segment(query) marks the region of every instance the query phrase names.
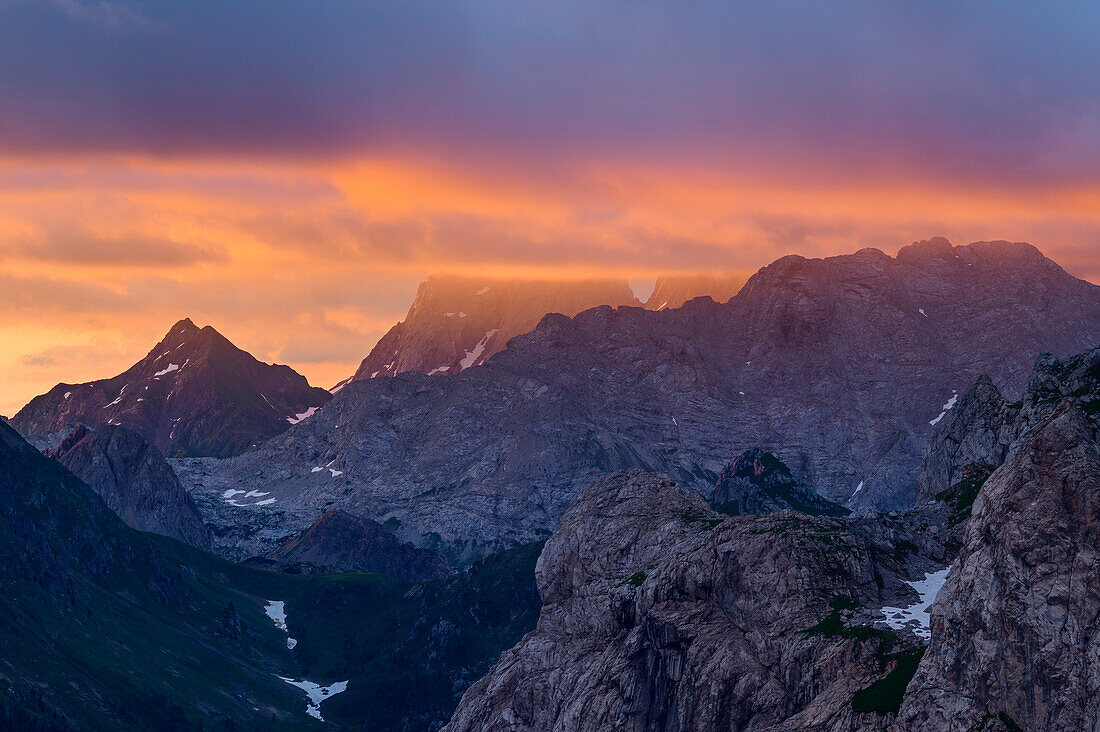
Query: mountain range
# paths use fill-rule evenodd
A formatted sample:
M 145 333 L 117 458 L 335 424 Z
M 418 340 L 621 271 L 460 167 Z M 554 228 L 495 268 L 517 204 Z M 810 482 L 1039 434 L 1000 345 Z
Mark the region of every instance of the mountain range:
M 987 241 L 958 247 L 938 238 L 906 247 L 893 258 L 875 249 L 820 260 L 788 256 L 760 270 L 730 299 L 686 297 L 681 306 L 602 305 L 570 315 L 551 311 L 481 362 L 431 374 L 412 368 L 349 382 L 331 397 L 288 369 L 260 363 L 213 331 L 181 320 L 144 360 L 116 379 L 52 389 L 13 418 L 35 447 L 0 419 L 0 727 L 7 729 L 390 729 L 394 730 L 703 729 L 848 731 L 1089 729 L 1100 716 L 1096 695 L 1100 602 L 1100 288 L 1072 277 L 1029 245 Z M 436 325 L 451 309 L 435 283 L 410 326 L 407 356 L 452 338 Z M 477 328 L 500 322 L 523 294 L 515 288 L 485 312 Z M 494 284 L 466 283 L 446 297 L 479 298 Z
M 677 309 L 656 312 L 634 307 L 598 307 L 574 316 L 550 315 L 483 365 L 444 378 L 408 372 L 393 378 L 353 381 L 313 418 L 266 442 L 258 451 L 228 461 L 182 460 L 174 465 L 210 522 L 224 529 L 219 550 L 237 558 L 262 554 L 335 507 L 384 523 L 407 541 L 443 549 L 452 561 L 547 537 L 585 485 L 614 470 L 633 468 L 667 472 L 682 484 L 706 492 L 730 457 L 753 445 L 773 453 L 827 499 L 851 508 L 899 509 L 914 504 L 919 466 L 930 435 L 973 381 L 983 373 L 1008 394 L 1019 393 L 1038 353 L 1073 354 L 1100 342 L 1100 288 L 1071 276 L 1029 244 L 984 241 L 956 248 L 941 238 L 904 247 L 895 258 L 873 249 L 821 260 L 787 256 L 760 270 L 726 304 L 698 298 Z M 244 482 L 265 494 L 265 505 L 234 506 L 220 497 Z

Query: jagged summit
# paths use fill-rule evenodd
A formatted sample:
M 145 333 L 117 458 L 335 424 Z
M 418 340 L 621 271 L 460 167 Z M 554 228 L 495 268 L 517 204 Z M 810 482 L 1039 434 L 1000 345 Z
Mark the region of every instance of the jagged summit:
M 714 274 L 683 274 L 663 275 L 657 278 L 653 292 L 644 304 L 647 309 L 660 310 L 678 308 L 688 301 L 698 297 L 709 297 L 717 302 L 726 302 L 735 295 L 745 283 L 746 277 L 733 273 L 718 273 Z
M 325 390 L 310 387 L 306 379 L 287 366 L 264 364 L 236 346 L 209 325 L 199 328 L 188 318 L 178 321 L 144 358 L 118 377 L 81 384 L 60 384 L 47 393 L 35 398 L 14 417 L 11 424 L 23 434 L 39 437 L 47 444 L 54 443 L 77 425 L 122 425 L 136 432 L 169 456 L 226 456 L 238 454 L 283 431 L 310 415 L 331 397 Z
M 419 286 L 416 298 L 404 320 L 393 327 L 378 343 L 362 363 L 351 380 L 360 380 L 412 371 L 433 375 L 457 373 L 482 363 L 505 347 L 509 339 L 533 329 L 547 313 L 556 312 L 572 315 L 598 305 L 638 305 L 627 282 L 615 280 L 536 280 L 481 278 L 453 275 L 433 275 Z
M 92 432 L 81 424 L 53 450 L 47 452 L 94 490 L 125 523 L 135 529 L 162 534 L 201 548 L 210 548 L 212 543 L 210 532 L 204 525 L 198 509 L 160 453 L 145 439 L 133 431 L 117 426 L 102 426 Z

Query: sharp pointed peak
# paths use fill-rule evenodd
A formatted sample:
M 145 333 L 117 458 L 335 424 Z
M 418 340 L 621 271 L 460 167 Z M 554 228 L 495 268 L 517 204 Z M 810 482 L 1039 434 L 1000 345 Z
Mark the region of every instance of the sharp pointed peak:
M 199 332 L 200 328 L 187 316 L 174 324 L 169 330 L 165 336 L 168 337 L 175 335 L 192 335 Z

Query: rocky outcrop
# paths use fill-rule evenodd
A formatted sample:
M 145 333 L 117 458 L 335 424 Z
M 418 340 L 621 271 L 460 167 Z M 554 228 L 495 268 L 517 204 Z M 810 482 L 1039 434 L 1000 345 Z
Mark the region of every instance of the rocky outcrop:
M 654 290 L 644 304 L 647 309 L 658 310 L 678 308 L 688 301 L 698 297 L 709 297 L 718 303 L 724 303 L 734 296 L 746 282 L 747 277 L 738 274 L 726 273 L 716 274 L 695 274 L 661 275 L 656 280 Z
M 147 356 L 118 377 L 82 384 L 60 384 L 30 402 L 10 421 L 12 426 L 37 444 L 55 444 L 80 423 L 94 429 L 101 425 L 121 425 L 141 435 L 167 456 L 229 456 L 245 452 L 309 416 L 332 397 L 326 390 L 310 387 L 305 378 L 286 366 L 264 364 L 235 346 L 209 325 L 200 329 L 188 319 L 178 322 Z
M 162 534 L 201 548 L 212 548 L 212 538 L 196 505 L 159 452 L 138 434 L 121 427 L 103 426 L 93 432 L 81 426 L 62 441 L 58 448 L 47 452 L 94 490 L 125 523 L 135 529 Z
M 852 699 L 920 656 L 916 638 L 875 627 L 867 609 L 879 606 L 898 583 L 890 547 L 876 546 L 858 520 L 806 516 L 788 510 L 763 516 L 726 517 L 711 511 L 698 495 L 678 489 L 667 476 L 628 470 L 593 484 L 566 514 L 538 561 L 536 577 L 543 604 L 537 628 L 502 656 L 491 672 L 467 691 L 446 729 L 452 732 L 471 730 L 650 730 L 879 729 L 892 718 L 890 713 Z
M 1095 420 L 1083 409 L 1068 404 L 1031 431 L 984 484 L 975 501 L 961 553 L 932 609 L 932 642 L 908 690 L 897 723 L 898 731 L 920 728 L 961 731 L 975 729 L 1078 730 L 1095 729 L 1100 715 L 1100 622 L 1100 448 Z
M 177 470 L 209 520 L 219 525 L 221 551 L 249 556 L 266 552 L 331 509 L 340 507 L 394 527 L 400 538 L 422 544 L 437 541 L 453 562 L 546 537 L 586 485 L 611 471 L 629 468 L 660 470 L 706 495 L 729 458 L 751 444 L 773 453 L 825 498 L 852 508 L 898 509 L 914 504 L 918 469 L 930 435 L 956 408 L 951 399 L 985 373 L 1010 398 L 1020 391 L 1039 352 L 1077 353 L 1100 342 L 1100 288 L 1072 277 L 1029 245 L 1000 242 L 954 247 L 941 240 L 906 247 L 894 259 L 876 250 L 819 260 L 788 256 L 759 271 L 728 304 L 698 298 L 675 310 L 599 307 L 570 318 L 553 314 L 483 365 L 442 379 L 413 373 L 351 383 L 318 414 L 254 452 L 227 462 L 188 461 Z M 234 506 L 221 496 L 244 485 L 267 494 L 264 505 Z
M 420 548 L 397 539 L 380 524 L 340 510 L 331 510 L 305 531 L 291 538 L 266 557 L 284 569 L 299 572 L 329 571 L 378 573 L 409 581 L 419 581 L 439 578 L 450 574 L 451 570 L 444 558 L 434 550 Z
M 724 468 L 719 474 L 710 503 L 715 510 L 729 515 L 752 514 L 762 514 L 788 509 L 811 515 L 843 516 L 852 513 L 847 509 L 823 498 L 810 487 L 803 484 L 794 477 L 789 468 L 770 453 L 757 448 L 744 453 Z
M 1048 354 L 1041 355 L 1037 360 L 1020 399 L 1013 403 L 1005 399 L 989 377 L 983 376 L 959 399 L 956 407 L 947 413 L 933 435 L 917 480 L 917 501 L 923 501 L 934 497 L 960 482 L 965 471 L 984 466 L 990 470 L 1002 464 L 1010 453 L 1056 412 L 1073 407 L 1079 408 L 1091 416 L 1100 412 L 1100 346 L 1061 361 Z
M 393 327 L 378 343 L 362 363 L 352 379 L 361 380 L 413 371 L 431 375 L 456 373 L 482 363 L 504 348 L 510 339 L 533 329 L 547 313 L 560 313 L 570 316 L 599 305 L 630 305 L 638 303 L 626 281 L 598 280 L 515 280 L 434 275 L 419 286 L 416 298 L 404 320 Z

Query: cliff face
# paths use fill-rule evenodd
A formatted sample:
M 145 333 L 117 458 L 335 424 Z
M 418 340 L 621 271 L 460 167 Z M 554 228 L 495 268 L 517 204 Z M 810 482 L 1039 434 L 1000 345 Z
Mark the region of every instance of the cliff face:
M 1005 399 L 989 378 L 983 375 L 959 400 L 956 407 L 947 414 L 932 436 L 928 450 L 922 462 L 917 484 L 917 501 L 929 499 L 958 482 L 964 469 L 973 465 L 995 468 L 1039 426 L 1060 410 L 1072 407 L 1083 409 L 1087 414 L 1096 414 L 1100 409 L 1100 346 L 1079 355 L 1059 360 L 1045 353 L 1038 359 L 1019 400 L 1013 402 Z
M 559 313 L 570 316 L 599 305 L 632 305 L 638 303 L 626 281 L 592 280 L 569 281 L 513 280 L 434 275 L 419 286 L 417 296 L 405 319 L 386 334 L 363 361 L 352 380 L 362 380 L 412 371 L 431 375 L 452 374 L 483 363 L 506 346 L 510 339 L 533 329 L 547 313 Z
M 719 273 L 703 275 L 665 275 L 657 278 L 654 289 L 645 304 L 646 308 L 654 310 L 672 309 L 680 307 L 689 300 L 699 297 L 709 297 L 718 303 L 724 303 L 734 296 L 746 282 L 747 277 L 736 274 Z
M 660 470 L 699 492 L 709 492 L 728 458 L 752 444 L 771 452 L 824 497 L 857 511 L 865 507 L 892 510 L 914 505 L 917 472 L 930 437 L 958 407 L 958 396 L 983 374 L 1014 397 L 1041 351 L 1075 354 L 1100 342 L 1100 287 L 1075 279 L 1027 244 L 983 243 L 954 247 L 940 239 L 905 248 L 894 258 L 872 249 L 819 261 L 787 256 L 758 272 L 728 304 L 698 298 L 675 310 L 597 307 L 570 318 L 553 314 L 483 365 L 441 379 L 411 373 L 350 383 L 321 411 L 259 450 L 227 462 L 204 461 L 181 466 L 182 477 L 209 519 L 225 527 L 225 553 L 262 554 L 336 507 L 399 527 L 400 538 L 424 544 L 438 537 L 451 560 L 546 538 L 586 485 L 612 471 L 633 468 Z M 276 501 L 244 508 L 227 504 L 220 496 L 246 483 Z
M 196 506 L 160 453 L 141 436 L 122 427 L 104 426 L 92 432 L 80 426 L 55 449 L 47 452 L 94 490 L 123 521 L 133 528 L 169 536 L 192 545 L 209 549 L 212 545 L 212 538 Z
M 904 564 L 896 560 L 902 541 L 889 541 L 890 527 L 782 511 L 764 516 L 725 517 L 710 511 L 700 497 L 675 487 L 667 476 L 628 470 L 593 484 L 567 513 L 539 559 L 535 574 L 544 606 L 536 629 L 501 657 L 494 669 L 467 691 L 446 730 L 652 730 L 877 729 L 892 718 L 891 712 L 853 706 L 853 696 L 920 656 L 917 637 L 880 628 L 875 609 L 897 593 Z
M 145 358 L 117 377 L 81 384 L 61 384 L 30 401 L 10 422 L 21 434 L 34 437 L 37 445 L 54 445 L 80 423 L 94 429 L 101 425 L 121 425 L 141 435 L 165 455 L 225 457 L 242 453 L 307 417 L 332 397 L 326 390 L 310 387 L 306 379 L 288 367 L 263 363 L 241 350 L 208 325 L 200 329 L 187 319 L 176 324 Z
M 1100 621 L 1100 443 L 1097 438 L 1100 419 L 1100 349 L 1063 362 L 1041 358 L 1020 405 L 1000 404 L 999 410 L 976 409 L 970 426 L 961 423 L 950 428 L 958 464 L 989 455 L 988 445 L 1007 446 L 1007 456 L 977 492 L 959 557 L 932 611 L 932 642 L 909 689 L 896 729 L 912 729 L 915 723 L 946 730 L 967 730 L 986 723 L 1003 729 L 1068 730 L 1094 729 L 1100 714 Z

